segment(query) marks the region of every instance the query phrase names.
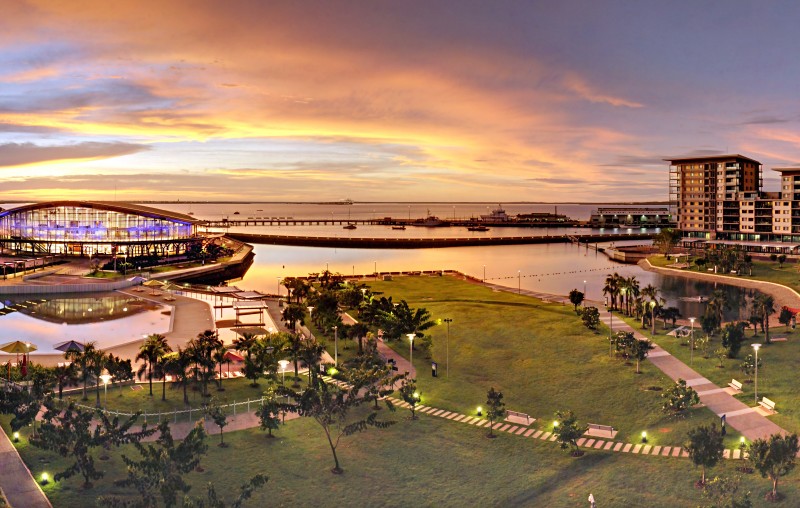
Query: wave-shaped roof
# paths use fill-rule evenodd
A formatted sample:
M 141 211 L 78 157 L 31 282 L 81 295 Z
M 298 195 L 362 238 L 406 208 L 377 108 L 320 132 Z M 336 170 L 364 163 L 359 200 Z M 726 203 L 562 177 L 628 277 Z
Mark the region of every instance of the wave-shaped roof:
M 0 211 L 0 217 L 31 210 L 44 209 L 56 207 L 78 207 L 132 214 L 158 219 L 163 219 L 175 222 L 181 222 L 187 224 L 195 224 L 200 221 L 189 215 L 155 208 L 132 203 L 123 202 L 91 201 L 78 201 L 63 200 L 59 201 L 40 202 Z

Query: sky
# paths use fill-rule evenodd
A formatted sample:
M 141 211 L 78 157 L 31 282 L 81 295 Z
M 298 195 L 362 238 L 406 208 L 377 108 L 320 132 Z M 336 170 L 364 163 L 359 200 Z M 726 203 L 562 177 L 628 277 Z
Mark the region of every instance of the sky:
M 797 2 L 692 1 L 403 1 L 129 0 L 3 0 L 0 21 L 0 201 L 64 199 L 292 201 L 538 201 L 542 202 L 667 200 L 667 157 L 738 152 L 763 162 L 766 190 L 778 187 L 771 168 L 800 165 L 800 70 Z

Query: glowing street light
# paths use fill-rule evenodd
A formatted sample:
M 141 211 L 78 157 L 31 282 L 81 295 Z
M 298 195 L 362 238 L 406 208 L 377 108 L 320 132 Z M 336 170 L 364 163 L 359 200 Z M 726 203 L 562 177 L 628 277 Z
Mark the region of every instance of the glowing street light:
M 758 352 L 761 346 L 761 343 L 755 343 L 751 345 L 755 351 L 755 379 L 754 388 L 755 398 L 755 402 L 758 403 L 757 386 L 758 388 Z
M 19 432 L 14 432 L 13 435 L 13 440 L 15 443 L 19 442 L 20 435 Z
M 447 328 L 446 351 L 446 377 L 449 377 L 449 339 L 450 333 L 449 329 L 450 327 L 450 323 L 454 320 L 451 318 L 446 318 L 442 320 L 447 324 Z
M 335 325 L 333 327 L 335 335 L 335 366 L 338 367 L 338 327 L 339 326 Z
M 282 386 L 286 385 L 285 384 L 285 372 L 287 365 L 288 367 L 289 361 L 284 359 L 278 362 L 281 368 L 282 378 Z
M 409 368 L 413 368 L 413 341 L 415 337 L 415 333 L 408 333 L 407 336 L 409 339 L 409 351 L 410 363 L 411 367 Z
M 108 372 L 107 370 L 105 373 L 100 375 L 99 378 L 103 381 L 104 387 L 104 406 L 107 406 L 107 386 L 112 377 Z

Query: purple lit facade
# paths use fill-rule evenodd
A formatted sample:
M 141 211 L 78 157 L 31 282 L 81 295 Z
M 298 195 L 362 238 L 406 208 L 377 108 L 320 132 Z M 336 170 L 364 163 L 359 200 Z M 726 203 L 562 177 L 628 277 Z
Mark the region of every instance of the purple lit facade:
M 133 256 L 152 254 L 163 256 L 179 254 L 185 250 L 188 243 L 195 239 L 197 221 L 190 216 L 138 205 L 125 203 L 61 201 L 28 205 L 0 212 L 0 244 L 3 248 L 18 253 L 66 255 L 123 254 Z

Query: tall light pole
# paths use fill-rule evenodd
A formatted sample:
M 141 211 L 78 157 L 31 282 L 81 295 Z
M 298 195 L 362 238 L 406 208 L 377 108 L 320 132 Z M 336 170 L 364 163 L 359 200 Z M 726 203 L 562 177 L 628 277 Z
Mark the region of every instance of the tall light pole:
M 449 329 L 450 323 L 454 320 L 451 318 L 446 318 L 442 320 L 447 324 L 447 328 L 446 351 L 446 377 L 450 378 L 449 377 L 449 339 L 450 333 Z
M 521 294 L 521 270 L 518 270 L 518 294 Z
M 338 367 L 338 327 L 339 326 L 335 325 L 333 327 L 335 335 L 335 367 L 339 368 Z
M 413 368 L 413 341 L 415 337 L 415 333 L 408 333 L 407 335 L 409 339 L 409 345 L 410 369 Z
M 285 384 L 285 372 L 286 368 L 289 363 L 289 361 L 284 359 L 278 362 L 281 368 L 282 376 L 282 386 L 286 385 Z
M 583 283 L 583 305 L 585 308 L 586 294 L 586 280 L 584 280 Z
M 105 373 L 99 376 L 102 381 L 103 381 L 104 385 L 104 407 L 107 407 L 107 387 L 108 383 L 112 377 L 107 371 Z
M 278 299 L 280 302 L 280 295 L 281 297 L 280 291 L 281 281 L 281 277 L 277 276 L 279 277 L 276 277 L 277 281 L 277 291 Z
M 761 346 L 761 343 L 755 343 L 751 345 L 755 351 L 755 380 L 754 387 L 755 399 L 756 405 L 758 402 L 758 397 L 757 392 L 758 384 L 758 352 Z
M 377 262 L 375 259 L 374 264 L 374 270 L 375 278 L 376 282 L 378 279 L 377 266 Z
M 695 319 L 695 317 L 690 317 L 689 319 L 691 324 L 690 337 L 690 365 L 693 365 L 693 351 L 694 347 L 693 342 L 693 331 Z
M 483 284 L 485 284 L 486 278 L 486 266 L 484 263 L 483 268 Z
M 312 312 L 314 308 L 313 306 L 308 306 L 307 308 L 309 312 L 309 321 L 312 322 Z M 310 326 L 309 327 L 309 339 L 311 335 Z

